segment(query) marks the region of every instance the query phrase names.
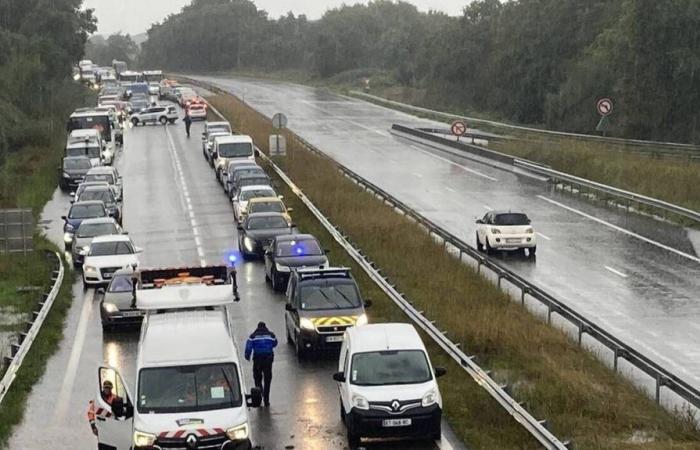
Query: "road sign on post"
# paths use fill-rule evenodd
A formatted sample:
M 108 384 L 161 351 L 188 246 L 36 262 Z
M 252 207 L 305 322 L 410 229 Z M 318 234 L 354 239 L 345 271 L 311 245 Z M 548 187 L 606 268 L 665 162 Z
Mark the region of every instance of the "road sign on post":
M 609 98 L 603 98 L 598 101 L 596 107 L 599 114 L 604 117 L 609 115 L 612 113 L 614 106 L 613 101 Z
M 269 142 L 269 147 L 271 156 L 286 156 L 286 141 L 284 136 L 280 134 L 270 135 Z M 273 128 L 277 129 L 281 129 L 286 127 L 287 123 L 287 118 L 284 114 L 280 113 L 276 113 L 272 118 L 272 122 Z
M 457 136 L 457 140 L 459 141 L 459 138 L 465 134 L 466 134 L 467 130 L 467 125 L 464 121 L 458 120 L 452 123 L 451 127 L 451 131 L 453 135 Z

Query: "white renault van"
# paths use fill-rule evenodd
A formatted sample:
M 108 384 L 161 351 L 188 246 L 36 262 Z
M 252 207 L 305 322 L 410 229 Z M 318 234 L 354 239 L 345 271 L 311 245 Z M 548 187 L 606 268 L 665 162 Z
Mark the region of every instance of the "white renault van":
M 246 161 L 255 163 L 255 157 L 253 141 L 251 137 L 246 135 L 227 135 L 214 138 L 214 150 L 212 155 L 216 177 L 223 184 L 222 173 L 227 170 L 230 162 L 235 161 Z
M 240 450 L 251 448 L 250 433 L 247 408 L 260 406 L 261 394 L 255 387 L 247 396 L 238 351 L 231 330 L 226 309 L 234 300 L 230 274 L 225 266 L 167 269 L 140 272 L 136 294 L 136 307 L 147 311 L 142 326 L 138 352 L 136 383 L 133 390 L 128 387 L 116 368 L 100 366 L 95 401 L 100 448 L 124 450 L 197 449 Z M 100 388 L 107 379 L 113 383 L 114 393 L 123 400 L 110 406 L 101 397 Z
M 351 327 L 345 332 L 339 360 L 339 371 L 333 375 L 340 393 L 340 415 L 347 428 L 348 440 L 351 448 L 358 447 L 361 437 L 407 437 L 439 440 L 441 436 L 442 400 L 436 379 L 446 373 L 444 368 L 433 368 L 422 340 L 411 324 L 371 324 L 359 327 Z

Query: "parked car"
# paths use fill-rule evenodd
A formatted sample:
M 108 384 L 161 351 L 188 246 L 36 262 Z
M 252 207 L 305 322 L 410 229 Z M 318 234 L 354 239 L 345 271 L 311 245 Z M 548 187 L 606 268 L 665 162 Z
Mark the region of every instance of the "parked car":
M 203 154 L 205 158 L 209 163 L 212 168 L 213 166 L 213 151 L 214 141 L 217 137 L 222 136 L 227 136 L 232 134 L 225 131 L 216 131 L 208 134 L 206 140 L 202 141 Z
M 137 256 L 142 250 L 138 247 L 134 246 L 128 235 L 121 234 L 117 235 L 108 235 L 95 237 L 90 244 L 90 248 L 85 257 L 83 265 L 83 286 L 86 287 L 104 285 L 108 284 L 116 271 L 125 267 L 130 267 L 134 268 L 138 267 L 139 261 Z
M 276 235 L 264 251 L 265 277 L 272 285 L 273 289 L 280 291 L 285 289 L 291 272 L 301 267 L 327 268 L 328 264 L 326 253 L 321 247 L 319 241 L 312 235 L 308 234 Z M 272 213 L 257 213 L 251 216 Z
M 250 200 L 248 204 L 248 214 L 251 214 L 263 212 L 275 212 L 282 213 L 285 218 L 291 223 L 292 221 L 290 214 L 293 210 L 292 208 L 287 208 L 281 198 L 277 197 L 257 197 Z
M 178 118 L 177 109 L 173 106 L 159 105 L 146 108 L 139 112 L 134 113 L 130 116 L 130 120 L 134 127 L 140 124 L 154 123 L 159 123 L 163 125 L 169 123 L 173 124 Z
M 81 222 L 74 234 L 71 250 L 72 261 L 75 267 L 82 267 L 84 257 L 89 250 L 89 245 L 95 237 L 104 235 L 121 234 L 122 230 L 121 228 L 112 217 L 102 217 L 98 218 L 86 219 Z
M 113 218 L 121 225 L 122 223 L 121 209 L 111 186 L 91 186 L 82 190 L 81 193 L 76 195 L 76 202 L 97 200 L 103 202 L 108 212 L 109 216 Z
M 83 182 L 86 175 L 92 167 L 90 159 L 86 156 L 73 156 L 69 157 L 64 157 L 61 164 L 58 168 L 59 187 L 64 191 L 68 191 L 77 188 L 78 185 Z
M 241 188 L 235 192 L 232 201 L 234 212 L 234 217 L 240 222 L 239 217 L 246 215 L 248 202 L 251 198 L 261 197 L 275 197 L 277 196 L 274 190 L 268 185 L 250 185 Z
M 186 109 L 192 120 L 206 120 L 207 114 L 207 105 L 204 103 L 190 103 Z
M 103 166 L 101 167 L 96 167 L 91 169 L 85 174 L 84 181 L 87 182 L 97 182 L 101 181 L 106 182 L 111 186 L 112 186 L 117 200 L 122 202 L 123 195 L 122 182 L 122 178 L 119 174 L 116 168 L 109 166 Z
M 117 270 L 113 275 L 106 289 L 104 289 L 103 295 L 100 305 L 100 312 L 102 327 L 104 331 L 110 331 L 120 328 L 129 326 L 140 325 L 145 315 L 145 311 L 138 309 L 135 303 L 134 292 L 134 283 L 136 282 L 133 268 L 128 267 Z
M 65 250 L 71 250 L 75 232 L 78 228 L 83 220 L 91 218 L 104 218 L 109 216 L 104 204 L 102 201 L 87 201 L 83 202 L 76 202 L 72 204 L 67 215 L 61 217 L 64 222 L 64 240 Z
M 261 167 L 254 163 L 250 162 L 243 163 L 239 162 L 231 162 L 222 175 L 224 181 L 223 183 L 225 191 L 230 198 L 232 198 L 235 187 L 234 181 L 238 175 L 256 175 L 267 176 L 265 172 Z
M 503 211 L 490 211 L 481 219 L 477 220 L 476 241 L 478 250 L 491 254 L 496 250 L 519 251 L 523 252 L 527 249 L 529 257 L 534 257 L 536 253 L 537 245 L 535 234 L 530 220 L 527 215 L 521 212 Z

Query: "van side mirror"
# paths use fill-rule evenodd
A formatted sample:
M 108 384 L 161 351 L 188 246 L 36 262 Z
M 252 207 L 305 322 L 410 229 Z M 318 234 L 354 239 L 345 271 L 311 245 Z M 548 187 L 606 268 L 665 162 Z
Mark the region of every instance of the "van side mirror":
M 295 310 L 293 306 L 289 303 L 286 303 L 285 306 L 285 310 L 291 312 Z
M 440 377 L 444 376 L 447 372 L 446 368 L 442 367 L 436 367 L 435 366 L 434 371 L 436 377 Z
M 337 372 L 333 374 L 333 380 L 335 380 L 337 382 L 345 382 L 346 380 L 345 376 L 343 372 Z
M 481 219 L 477 219 L 476 222 L 478 224 L 484 224 L 483 220 Z
M 367 308 L 371 307 L 373 303 L 372 300 L 368 299 L 367 298 L 364 302 L 364 307 Z
M 286 211 L 289 213 L 293 212 L 295 210 L 292 208 L 286 208 Z
M 324 249 L 324 253 L 327 254 L 331 253 L 331 250 L 329 249 Z
M 249 407 L 257 408 L 261 406 L 262 400 L 262 394 L 259 388 L 253 387 L 250 394 L 245 396 L 246 400 L 246 405 Z
M 61 219 L 65 221 L 67 221 L 67 217 L 64 215 L 60 217 L 62 218 Z

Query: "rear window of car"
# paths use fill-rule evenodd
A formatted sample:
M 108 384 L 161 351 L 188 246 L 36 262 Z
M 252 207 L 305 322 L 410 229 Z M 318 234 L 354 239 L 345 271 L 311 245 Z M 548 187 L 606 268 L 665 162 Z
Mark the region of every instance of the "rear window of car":
M 107 215 L 105 210 L 102 204 L 91 204 L 89 205 L 74 205 L 70 210 L 68 217 L 74 219 L 80 219 L 96 217 L 106 217 Z
M 109 292 L 119 293 L 124 292 L 128 292 L 132 291 L 132 277 L 129 275 L 118 276 L 114 277 L 109 286 L 108 291 Z
M 519 213 L 508 213 L 504 214 L 499 214 L 494 217 L 494 224 L 502 226 L 517 226 L 528 225 L 530 222 L 526 214 Z

